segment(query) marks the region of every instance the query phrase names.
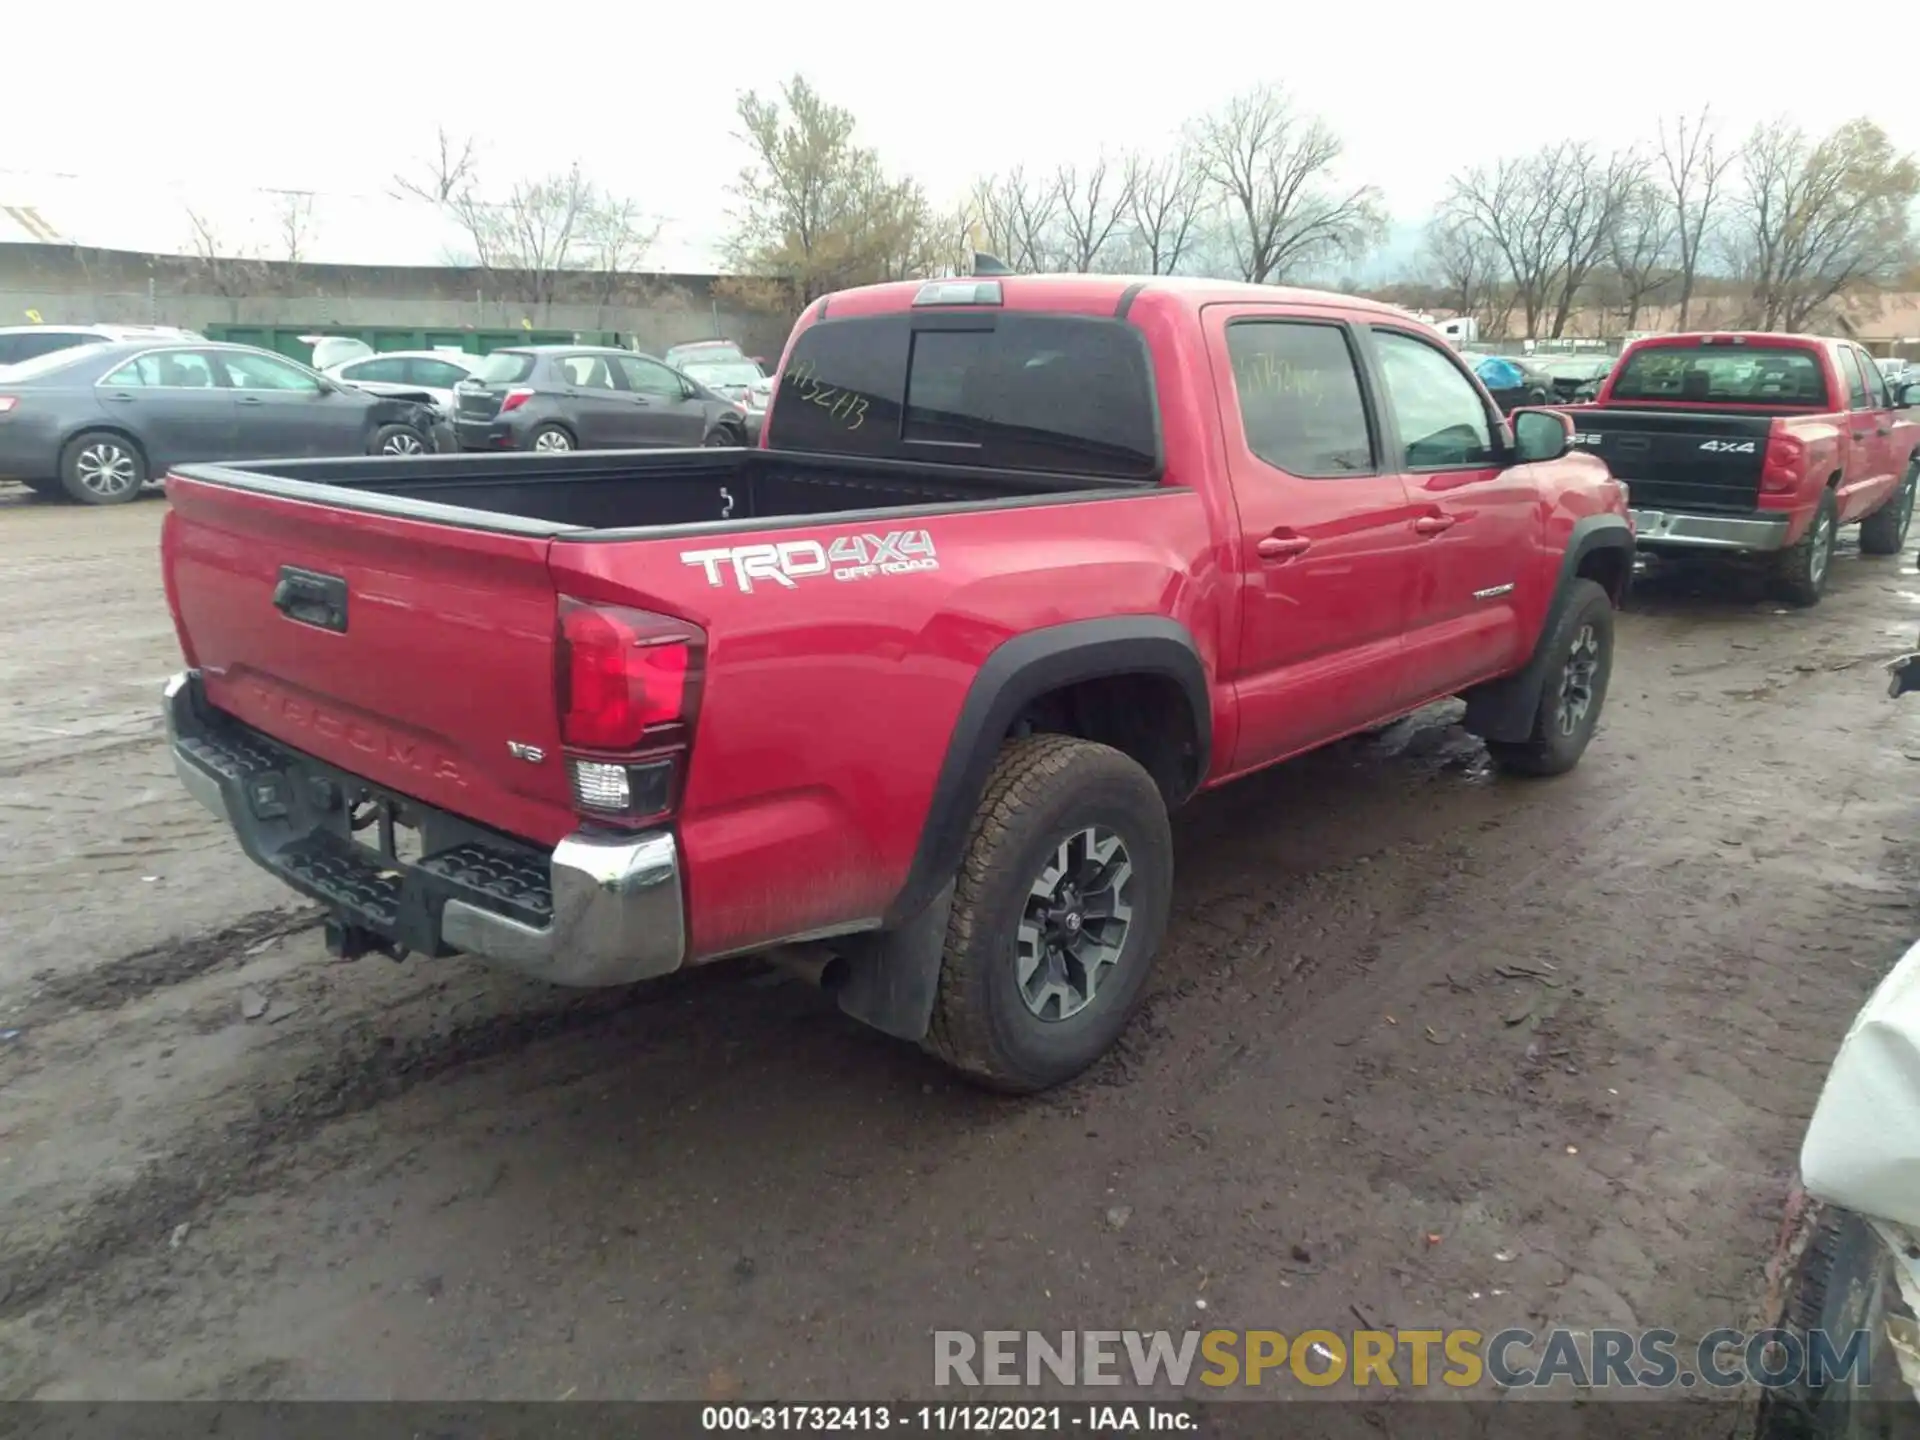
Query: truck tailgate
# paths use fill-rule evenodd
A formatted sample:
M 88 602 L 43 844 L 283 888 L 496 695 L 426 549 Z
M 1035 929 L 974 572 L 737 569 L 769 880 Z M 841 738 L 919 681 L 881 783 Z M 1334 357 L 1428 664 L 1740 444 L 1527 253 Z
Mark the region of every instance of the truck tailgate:
M 1628 486 L 1630 505 L 1637 509 L 1746 514 L 1757 508 L 1767 448 L 1774 421 L 1772 415 L 1671 409 L 1626 409 L 1583 407 L 1569 412 L 1576 424 L 1577 448 L 1605 459 L 1614 476 Z
M 185 642 L 213 705 L 265 733 L 378 785 L 514 835 L 550 844 L 574 828 L 562 766 L 529 763 L 508 742 L 555 756 L 560 746 L 554 682 L 556 597 L 546 564 L 549 539 L 341 509 L 174 476 L 163 542 L 163 566 Z

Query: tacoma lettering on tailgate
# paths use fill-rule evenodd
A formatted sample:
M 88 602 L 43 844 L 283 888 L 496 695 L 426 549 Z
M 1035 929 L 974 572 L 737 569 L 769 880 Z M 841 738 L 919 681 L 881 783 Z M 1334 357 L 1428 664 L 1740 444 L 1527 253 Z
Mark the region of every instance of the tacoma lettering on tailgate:
M 753 594 L 755 581 L 767 581 L 792 590 L 802 578 L 828 575 L 841 582 L 939 569 L 935 549 L 929 531 L 918 530 L 885 534 L 841 536 L 827 542 L 808 539 L 681 552 L 682 563 L 703 568 L 710 586 L 726 586 L 729 575 L 740 591 Z
M 344 738 L 346 742 L 365 754 L 380 756 L 415 772 L 464 786 L 466 781 L 453 759 L 434 753 L 419 743 L 357 720 L 344 719 L 310 703 L 279 694 L 267 686 L 256 683 L 250 687 L 262 711 L 294 727 L 308 729 L 326 738 Z

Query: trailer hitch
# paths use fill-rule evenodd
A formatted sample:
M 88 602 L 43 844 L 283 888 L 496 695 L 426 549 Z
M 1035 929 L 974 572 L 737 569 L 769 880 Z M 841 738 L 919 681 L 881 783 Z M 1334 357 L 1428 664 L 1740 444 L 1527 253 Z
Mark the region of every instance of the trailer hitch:
M 407 947 L 366 928 L 344 922 L 336 917 L 329 917 L 324 924 L 324 943 L 329 954 L 341 960 L 356 960 L 367 954 L 381 954 L 397 962 L 406 960 L 411 953 Z

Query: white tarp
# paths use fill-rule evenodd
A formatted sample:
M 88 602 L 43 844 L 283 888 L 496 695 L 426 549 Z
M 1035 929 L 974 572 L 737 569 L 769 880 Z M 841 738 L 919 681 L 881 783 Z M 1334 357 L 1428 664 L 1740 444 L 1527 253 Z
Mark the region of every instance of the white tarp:
M 1806 1191 L 1821 1199 L 1865 1216 L 1920 1231 L 1920 946 L 1917 942 L 1882 981 L 1854 1021 L 1833 1062 L 1802 1146 L 1801 1167 Z

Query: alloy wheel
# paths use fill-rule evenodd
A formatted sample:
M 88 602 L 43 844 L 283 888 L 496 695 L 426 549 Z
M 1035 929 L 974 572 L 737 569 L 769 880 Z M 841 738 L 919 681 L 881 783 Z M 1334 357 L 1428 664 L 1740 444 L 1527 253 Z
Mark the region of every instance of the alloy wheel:
M 1593 706 L 1601 657 L 1601 646 L 1596 628 L 1590 623 L 1582 626 L 1575 639 L 1561 674 L 1558 709 L 1558 724 L 1562 735 L 1572 737 L 1586 720 Z
M 138 467 L 134 456 L 123 446 L 110 441 L 96 441 L 82 450 L 75 459 L 75 475 L 83 488 L 104 498 L 116 498 L 138 486 Z
M 1097 825 L 1077 831 L 1060 842 L 1033 883 L 1016 936 L 1017 982 L 1028 1011 L 1043 1021 L 1056 1022 L 1071 1018 L 1089 1005 L 1122 953 L 1132 922 L 1131 884 L 1133 875 L 1131 858 L 1120 836 Z

